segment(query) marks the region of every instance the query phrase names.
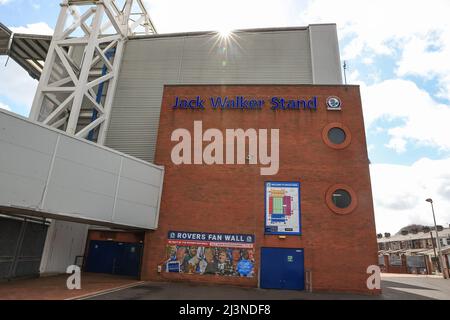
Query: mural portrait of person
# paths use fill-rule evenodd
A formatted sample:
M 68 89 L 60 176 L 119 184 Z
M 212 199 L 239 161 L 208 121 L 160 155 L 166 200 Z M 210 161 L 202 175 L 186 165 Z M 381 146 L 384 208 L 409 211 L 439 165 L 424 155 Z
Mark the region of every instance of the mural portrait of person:
M 207 264 L 207 263 L 204 258 L 204 254 L 205 248 L 203 247 L 191 246 L 189 247 L 188 248 L 187 253 L 184 259 L 183 265 L 184 269 L 184 272 L 191 273 L 198 273 L 203 274 L 206 268 Z
M 254 249 L 245 249 L 218 247 L 180 246 L 172 245 L 168 245 L 166 249 L 166 272 L 178 272 L 192 274 L 198 274 L 230 276 L 250 277 L 254 276 Z
M 182 272 L 184 271 L 184 267 L 183 265 L 186 254 L 186 247 L 182 246 L 180 246 L 177 248 L 176 255 L 176 262 L 177 260 L 180 264 L 180 271 Z
M 206 247 L 204 253 L 204 260 L 206 263 L 206 267 L 204 271 L 202 272 L 205 274 L 214 274 L 217 272 L 218 268 L 218 263 L 216 259 L 215 258 L 214 249 L 210 247 Z
M 193 246 L 191 246 L 187 248 L 187 253 L 184 258 L 183 265 L 183 271 L 189 273 L 194 273 L 198 263 L 195 258 L 197 254 L 197 247 Z
M 167 248 L 166 252 L 168 257 L 169 257 L 168 262 L 169 260 L 174 261 L 176 258 L 177 246 L 175 245 L 168 245 Z
M 183 264 L 186 253 L 186 249 L 185 247 L 169 246 L 167 248 L 167 252 L 168 258 L 165 263 L 167 272 L 183 272 Z
M 254 250 L 252 249 L 247 249 L 248 257 L 249 260 L 253 262 L 255 262 L 254 254 Z
M 226 249 L 220 249 L 218 255 L 217 269 L 216 273 L 218 274 L 225 275 L 228 270 L 228 258 Z
M 254 264 L 249 258 L 249 252 L 245 249 L 242 253 L 242 257 L 238 263 L 237 262 L 236 270 L 238 274 L 239 275 L 245 277 L 253 277 L 254 273 Z
M 241 258 L 241 250 L 237 249 L 233 249 L 232 252 L 232 262 L 231 260 L 232 268 L 233 272 L 232 270 L 233 275 L 239 275 L 237 271 L 237 266 Z

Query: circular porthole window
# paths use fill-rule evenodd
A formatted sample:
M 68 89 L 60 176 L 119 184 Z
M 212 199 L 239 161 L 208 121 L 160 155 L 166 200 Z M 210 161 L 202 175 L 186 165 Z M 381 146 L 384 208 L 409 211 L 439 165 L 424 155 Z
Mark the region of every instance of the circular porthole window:
M 341 144 L 345 141 L 346 137 L 345 131 L 343 129 L 336 127 L 332 128 L 328 131 L 328 138 L 332 143 L 337 144 Z
M 351 187 L 342 184 L 338 184 L 330 187 L 326 193 L 326 203 L 329 208 L 334 212 L 338 214 L 348 214 L 352 212 L 356 208 L 357 204 L 357 199 L 356 194 Z
M 347 127 L 340 123 L 330 123 L 323 129 L 322 133 L 322 137 L 325 144 L 330 147 L 334 149 L 344 149 L 350 144 L 351 140 L 351 133 Z
M 343 189 L 336 189 L 332 194 L 332 201 L 335 206 L 342 209 L 349 207 L 352 201 L 350 193 Z

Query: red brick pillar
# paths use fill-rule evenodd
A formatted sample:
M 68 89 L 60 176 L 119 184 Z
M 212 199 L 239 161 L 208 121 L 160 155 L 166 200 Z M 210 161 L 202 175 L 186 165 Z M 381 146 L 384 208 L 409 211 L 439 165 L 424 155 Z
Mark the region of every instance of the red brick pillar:
M 384 255 L 384 256 L 385 272 L 388 273 L 389 273 L 390 269 L 389 271 L 390 267 L 389 262 L 389 257 L 388 255 Z

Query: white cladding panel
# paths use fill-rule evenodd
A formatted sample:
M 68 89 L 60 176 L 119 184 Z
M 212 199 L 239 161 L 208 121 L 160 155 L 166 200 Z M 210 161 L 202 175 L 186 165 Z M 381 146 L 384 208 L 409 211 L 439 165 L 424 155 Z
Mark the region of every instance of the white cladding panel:
M 45 186 L 57 136 L 46 131 L 42 131 L 38 126 L 31 126 L 25 121 L 16 117 L 13 117 L 0 110 L 0 204 L 4 204 L 9 205 L 14 204 L 18 206 L 36 208 L 40 205 Z
M 154 160 L 163 88 L 164 84 L 313 84 L 310 41 L 308 28 L 291 30 L 247 31 L 238 32 L 226 43 L 215 34 L 208 34 L 153 37 L 129 40 L 126 45 L 111 113 L 110 124 L 105 145 L 150 162 Z
M 341 66 L 339 52 L 338 39 L 335 25 L 310 25 L 309 28 L 310 33 L 311 55 L 313 78 L 313 84 L 342 84 L 342 79 Z
M 22 208 L 55 218 L 55 215 L 63 220 L 80 221 L 103 224 L 151 229 L 156 229 L 164 170 L 162 168 L 131 157 L 113 150 L 90 143 L 85 140 L 71 137 L 65 134 L 4 111 L 0 111 L 0 207 L 9 208 Z
M 88 232 L 89 225 L 64 221 L 53 220 L 48 230 L 40 267 L 40 273 L 44 274 L 61 273 L 66 273 L 67 267 L 74 264 L 77 256 L 83 256 Z

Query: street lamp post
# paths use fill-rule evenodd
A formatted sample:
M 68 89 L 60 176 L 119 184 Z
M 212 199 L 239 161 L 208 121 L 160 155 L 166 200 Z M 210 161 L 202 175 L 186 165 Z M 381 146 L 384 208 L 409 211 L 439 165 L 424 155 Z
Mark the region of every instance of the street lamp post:
M 425 200 L 425 201 L 429 202 L 431 205 L 434 223 L 436 235 L 436 241 L 438 249 L 439 257 L 439 262 L 443 275 L 443 276 L 446 280 L 448 277 L 448 270 L 446 266 L 445 262 L 442 255 L 440 241 L 438 233 L 437 227 L 434 210 L 433 201 L 431 198 L 429 198 Z
M 431 240 L 434 254 L 434 258 L 435 258 L 437 262 L 438 260 L 438 271 L 441 272 L 441 268 L 440 264 L 439 259 L 436 253 L 436 247 L 435 249 L 434 239 L 432 233 L 432 231 L 430 231 Z

